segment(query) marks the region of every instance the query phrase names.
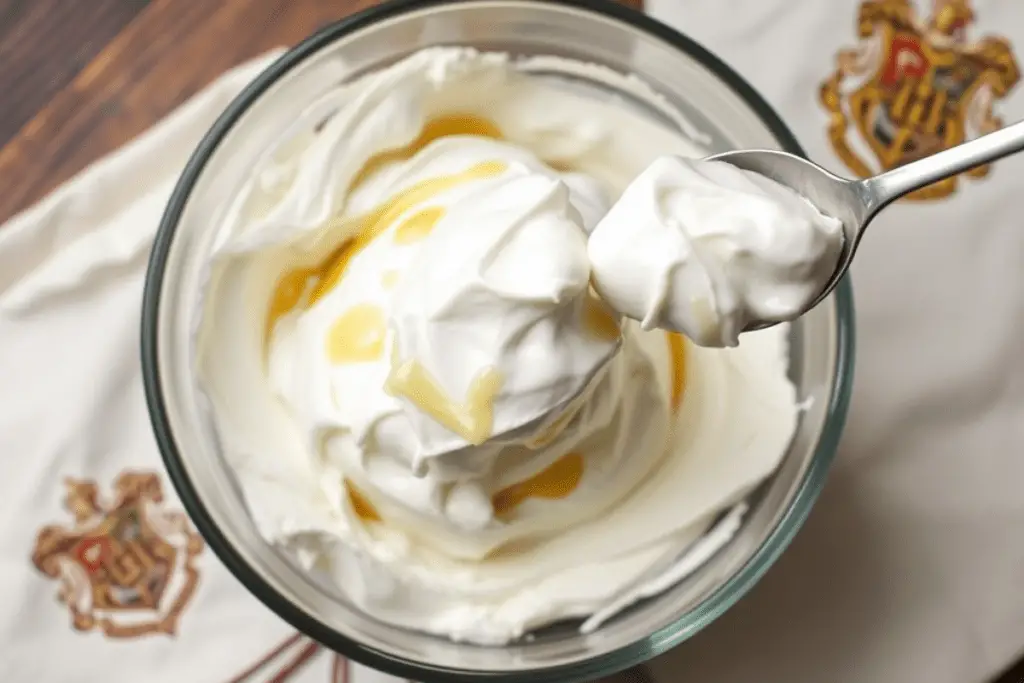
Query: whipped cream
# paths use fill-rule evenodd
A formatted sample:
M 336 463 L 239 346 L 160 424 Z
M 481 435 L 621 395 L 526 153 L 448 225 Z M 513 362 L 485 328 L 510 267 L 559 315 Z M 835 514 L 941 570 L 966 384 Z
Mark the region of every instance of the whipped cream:
M 592 233 L 588 247 L 598 292 L 618 311 L 641 322 L 643 329 L 661 328 L 680 331 L 702 346 L 737 346 L 739 334 L 753 321 L 777 322 L 795 320 L 817 299 L 834 274 L 843 246 L 842 221 L 821 214 L 810 202 L 791 189 L 764 176 L 719 161 L 663 156 L 655 161 L 630 184 Z
M 437 140 L 352 193 L 352 209 L 337 220 L 360 241 L 329 260 L 324 278 L 304 284 L 307 302 L 280 317 L 269 339 L 270 385 L 292 410 L 311 448 L 318 448 L 351 488 L 381 517 L 450 557 L 479 561 L 512 540 L 552 532 L 611 504 L 661 457 L 668 427 L 668 407 L 651 389 L 622 376 L 628 369 L 653 379 L 653 370 L 627 350 L 618 358 L 623 335 L 617 319 L 590 290 L 585 225 L 573 202 L 578 197 L 556 172 L 519 147 L 482 137 L 454 136 Z M 567 489 L 563 496 L 521 483 L 551 467 L 563 469 L 571 480 L 585 478 L 601 495 Z M 566 500 L 557 514 L 531 514 L 527 498 Z M 624 441 L 614 437 L 620 433 L 634 434 L 646 457 L 624 462 Z M 602 482 L 602 472 L 616 476 Z
M 346 598 L 381 621 L 462 640 L 499 645 L 561 618 L 583 618 L 586 630 L 689 573 L 728 539 L 740 522 L 743 497 L 776 467 L 796 426 L 796 396 L 787 374 L 786 330 L 780 328 L 749 335 L 738 349 L 713 350 L 616 318 L 594 290 L 586 237 L 629 181 L 661 153 L 701 154 L 678 135 L 616 104 L 582 97 L 530 74 L 531 62 L 464 49 L 430 49 L 329 93 L 257 169 L 219 228 L 197 339 L 197 370 L 226 458 L 235 470 L 260 533 L 316 573 L 329 577 Z M 739 505 L 710 534 L 705 533 L 723 510 Z M 615 79 L 613 74 L 592 66 L 594 76 Z

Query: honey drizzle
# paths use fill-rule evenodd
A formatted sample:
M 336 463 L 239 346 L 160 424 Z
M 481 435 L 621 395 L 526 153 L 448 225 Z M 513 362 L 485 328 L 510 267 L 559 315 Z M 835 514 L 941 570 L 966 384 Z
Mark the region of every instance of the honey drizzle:
M 328 359 L 335 364 L 368 362 L 380 358 L 383 354 L 386 335 L 386 322 L 382 309 L 371 304 L 358 304 L 347 310 L 334 321 L 327 334 L 326 343 L 326 351 Z
M 539 498 L 553 500 L 566 498 L 578 487 L 584 470 L 583 456 L 577 452 L 570 452 L 560 458 L 543 470 L 533 476 L 504 488 L 492 496 L 492 505 L 496 515 L 506 515 L 529 498 Z
M 473 378 L 468 389 L 465 403 L 457 405 L 422 364 L 416 359 L 398 360 L 396 347 L 393 353 L 391 370 L 385 383 L 385 391 L 394 396 L 403 396 L 440 424 L 473 445 L 481 445 L 493 434 L 493 402 L 503 382 L 502 374 L 493 366 L 484 368 Z
M 404 245 L 413 243 L 427 237 L 445 214 L 445 209 L 441 207 L 431 207 L 420 211 L 403 221 L 395 230 L 393 239 L 396 244 Z
M 380 153 L 370 158 L 352 181 L 350 189 L 358 186 L 384 166 L 409 159 L 428 145 L 440 138 L 461 135 L 476 136 L 500 140 L 504 137 L 500 129 L 492 122 L 476 115 L 463 113 L 455 113 L 432 119 L 426 123 L 416 139 L 404 147 Z
M 306 294 L 311 278 L 317 278 L 317 268 L 300 268 L 285 273 L 279 280 L 271 297 L 268 309 L 267 320 L 265 328 L 265 339 L 269 340 L 274 327 L 280 318 L 301 305 L 305 304 Z
M 669 346 L 672 368 L 671 403 L 672 412 L 678 411 L 684 393 L 686 381 L 686 344 L 685 337 L 677 333 L 667 333 L 667 337 Z
M 362 520 L 368 522 L 378 522 L 383 520 L 376 509 L 359 489 L 346 478 L 343 481 L 349 501 L 354 513 Z
M 591 287 L 586 295 L 583 318 L 584 327 L 600 339 L 612 341 L 618 339 L 621 335 L 621 328 L 620 321 L 609 306 Z

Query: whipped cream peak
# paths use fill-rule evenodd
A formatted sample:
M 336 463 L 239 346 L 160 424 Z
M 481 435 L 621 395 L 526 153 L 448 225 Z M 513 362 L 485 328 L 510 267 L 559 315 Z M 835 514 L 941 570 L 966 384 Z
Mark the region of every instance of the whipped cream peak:
M 579 393 L 617 350 L 619 335 L 589 327 L 586 310 L 590 271 L 585 235 L 579 213 L 571 204 L 569 188 L 552 173 L 542 174 L 519 165 L 446 208 L 446 214 L 408 266 L 391 302 L 389 325 L 394 334 L 397 362 L 416 364 L 447 400 L 434 396 L 424 401 L 423 383 L 401 395 L 405 415 L 420 446 L 414 462 L 514 432 L 532 424 Z M 434 414 L 440 403 L 460 405 L 459 410 L 471 412 L 470 396 L 488 403 L 485 424 L 479 424 L 477 431 L 455 429 Z
M 662 328 L 680 331 L 702 346 L 736 346 L 739 334 L 753 321 L 792 321 L 821 294 L 834 272 L 844 243 L 841 221 L 820 213 L 811 203 L 791 189 L 761 175 L 718 161 L 665 156 L 658 158 L 632 182 L 591 234 L 588 247 L 597 289 L 617 311 L 642 322 L 643 329 Z
M 591 194 L 582 198 L 558 174 L 529 153 L 509 143 L 477 136 L 455 135 L 432 141 L 406 161 L 382 168 L 350 195 L 347 210 L 319 235 L 321 240 L 351 239 L 351 245 L 329 259 L 325 276 L 314 286 L 308 311 L 275 330 L 271 342 L 271 377 L 282 377 L 278 386 L 299 407 L 312 403 L 316 433 L 344 424 L 361 449 L 387 451 L 422 477 L 430 459 L 450 455 L 433 475 L 445 481 L 464 479 L 467 471 L 449 465 L 480 454 L 455 452 L 484 446 L 492 454 L 496 444 L 527 440 L 553 410 L 558 411 L 598 375 L 619 345 L 619 325 L 588 290 L 590 273 L 584 220 L 575 203 L 608 206 L 598 187 L 575 180 L 570 184 Z M 343 388 L 369 373 L 381 379 L 385 392 L 371 400 Z M 315 351 L 320 338 L 328 339 L 324 348 L 297 366 L 293 357 L 293 333 L 302 347 Z M 294 385 L 302 367 L 312 375 Z

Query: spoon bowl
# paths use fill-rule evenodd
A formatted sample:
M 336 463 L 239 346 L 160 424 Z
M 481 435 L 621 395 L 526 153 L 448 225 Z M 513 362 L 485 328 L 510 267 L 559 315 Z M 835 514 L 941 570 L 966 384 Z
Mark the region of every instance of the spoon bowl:
M 822 213 L 841 220 L 843 230 L 843 244 L 835 272 L 821 293 L 807 308 L 813 308 L 831 293 L 845 274 L 851 263 L 865 226 L 873 214 L 865 185 L 861 182 L 842 178 L 804 158 L 790 153 L 773 150 L 741 150 L 727 152 L 708 157 L 708 161 L 722 161 L 741 169 L 757 173 L 792 189 L 805 198 Z M 757 321 L 747 326 L 743 331 L 752 331 L 776 325 L 777 321 Z
M 821 212 L 842 222 L 844 242 L 835 272 L 820 294 L 808 304 L 803 313 L 817 305 L 831 293 L 849 268 L 865 229 L 878 212 L 900 197 L 937 181 L 1018 152 L 1024 149 L 1024 120 L 952 148 L 863 180 L 852 180 L 839 177 L 807 159 L 790 153 L 771 150 L 744 150 L 727 152 L 708 157 L 708 161 L 721 161 L 747 171 L 755 172 L 792 189 L 805 198 Z M 745 327 L 743 331 L 752 331 L 772 326 L 782 321 L 755 321 Z

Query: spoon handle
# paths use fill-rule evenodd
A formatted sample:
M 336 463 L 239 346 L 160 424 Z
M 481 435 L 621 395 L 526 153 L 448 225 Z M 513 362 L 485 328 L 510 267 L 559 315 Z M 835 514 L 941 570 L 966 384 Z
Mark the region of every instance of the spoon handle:
M 875 211 L 904 195 L 934 182 L 1015 153 L 1024 150 L 1024 120 L 1004 128 L 919 160 L 904 165 L 863 181 L 868 191 L 868 196 L 874 196 Z

